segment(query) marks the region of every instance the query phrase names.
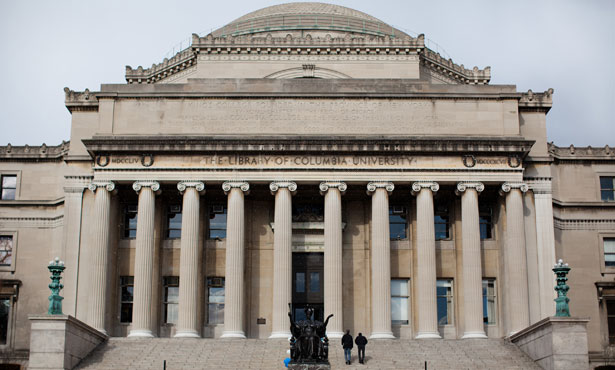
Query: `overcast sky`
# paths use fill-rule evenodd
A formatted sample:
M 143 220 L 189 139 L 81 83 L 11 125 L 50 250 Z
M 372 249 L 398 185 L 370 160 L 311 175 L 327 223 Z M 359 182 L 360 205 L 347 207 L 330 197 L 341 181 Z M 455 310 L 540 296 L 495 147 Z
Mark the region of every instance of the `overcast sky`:
M 457 64 L 464 64 L 466 68 L 492 66 L 491 84 L 516 84 L 518 91 L 542 92 L 551 87 L 555 89 L 553 108 L 547 116 L 549 140 L 559 145 L 594 146 L 615 145 L 615 0 L 556 0 L 474 1 L 357 0 L 328 2 L 360 10 L 413 35 L 424 33 L 427 39 L 438 44 Z M 0 144 L 56 145 L 70 137 L 70 115 L 64 106 L 64 88 L 98 91 L 101 83 L 124 83 L 125 65 L 148 67 L 159 62 L 182 41 L 185 48 L 192 33 L 203 35 L 251 11 L 288 1 L 241 0 L 233 1 L 190 1 L 40 0 L 0 0 L 0 70 L 4 76 L 0 89 Z

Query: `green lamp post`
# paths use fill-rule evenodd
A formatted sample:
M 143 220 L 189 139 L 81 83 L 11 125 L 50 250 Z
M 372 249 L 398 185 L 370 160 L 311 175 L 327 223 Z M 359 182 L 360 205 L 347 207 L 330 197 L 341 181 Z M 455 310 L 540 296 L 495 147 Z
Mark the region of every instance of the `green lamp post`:
M 567 279 L 568 281 L 567 275 L 571 269 L 566 262 L 564 264 L 561 258 L 552 270 L 556 275 L 556 279 L 557 283 L 555 289 L 557 293 L 557 298 L 555 298 L 556 306 L 556 310 L 555 317 L 570 317 L 569 304 L 568 306 L 569 300 L 567 294 L 569 287 L 566 283 Z
M 62 273 L 65 269 L 64 262 L 57 257 L 56 256 L 55 260 L 49 262 L 48 268 L 51 273 L 51 280 L 52 282 L 48 285 L 51 291 L 51 295 L 49 297 L 49 304 L 48 315 L 62 315 L 62 302 L 63 298 L 59 294 L 63 286 L 60 282 Z

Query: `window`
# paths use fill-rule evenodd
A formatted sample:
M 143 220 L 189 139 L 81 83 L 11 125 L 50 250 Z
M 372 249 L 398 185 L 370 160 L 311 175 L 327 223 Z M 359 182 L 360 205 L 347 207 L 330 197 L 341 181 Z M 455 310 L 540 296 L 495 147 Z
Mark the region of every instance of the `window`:
M 480 236 L 481 240 L 492 239 L 493 237 L 492 230 L 493 232 L 492 209 L 492 205 L 482 205 L 482 203 L 479 207 L 479 220 Z
M 438 279 L 436 284 L 437 296 L 437 309 L 438 325 L 449 325 L 453 324 L 453 302 L 452 279 Z
M 450 226 L 450 221 L 448 205 L 446 204 L 440 204 L 436 203 L 434 211 L 434 217 L 435 239 L 438 240 L 446 240 L 450 238 L 450 232 L 449 234 Z
M 600 179 L 601 197 L 602 201 L 615 201 L 615 177 L 610 176 L 612 177 L 600 177 Z
M 1 297 L 0 300 L 0 345 L 5 345 L 7 344 L 9 324 L 9 318 L 11 303 L 11 299 L 8 297 Z
M 495 279 L 483 279 L 482 282 L 483 308 L 483 319 L 485 324 L 496 324 L 496 296 Z
M 209 239 L 226 239 L 227 217 L 227 207 L 223 205 L 214 205 L 210 207 L 209 218 Z
M 609 341 L 609 345 L 611 345 L 615 344 L 615 300 L 606 300 L 607 309 L 608 331 Z
M 163 303 L 164 309 L 164 322 L 170 324 L 176 324 L 178 319 L 179 288 L 179 277 L 175 276 L 168 276 L 163 278 L 164 292 L 164 299 Z
M 136 238 L 137 224 L 137 205 L 126 205 L 124 208 L 124 232 L 123 234 L 124 238 Z
M 604 256 L 605 266 L 608 267 L 615 267 L 615 238 L 604 238 L 603 240 L 604 252 Z
M 182 220 L 181 205 L 173 205 L 169 207 L 167 214 L 167 233 L 166 237 L 169 239 L 174 239 L 181 238 L 181 228 Z
M 224 310 L 225 290 L 224 286 L 225 282 L 225 279 L 221 277 L 211 277 L 207 279 L 208 297 L 208 324 L 224 324 Z
M 120 295 L 121 293 L 120 302 L 120 323 L 131 323 L 132 321 L 133 302 L 134 286 L 134 276 L 120 276 Z
M 404 325 L 408 324 L 409 291 L 408 286 L 409 279 L 391 279 L 391 317 L 393 325 Z
M 0 187 L 1 191 L 0 200 L 14 200 L 16 196 L 17 175 L 2 175 L 1 178 Z
M 9 235 L 0 235 L 0 266 L 11 266 L 13 257 L 13 236 Z
M 407 215 L 405 207 L 401 206 L 394 206 L 389 206 L 389 215 L 390 237 L 391 240 L 399 240 L 407 238 L 406 229 L 407 231 Z

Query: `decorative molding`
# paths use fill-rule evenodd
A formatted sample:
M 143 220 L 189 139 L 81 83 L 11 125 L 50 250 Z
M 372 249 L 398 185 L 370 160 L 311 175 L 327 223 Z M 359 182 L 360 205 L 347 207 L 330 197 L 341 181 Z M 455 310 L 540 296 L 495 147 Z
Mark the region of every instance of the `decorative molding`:
M 246 181 L 226 181 L 222 184 L 222 188 L 225 193 L 226 194 L 231 191 L 232 188 L 238 188 L 242 191 L 244 192 L 248 192 L 250 188 L 249 183 Z
M 22 160 L 34 159 L 38 161 L 43 160 L 54 160 L 61 159 L 68 154 L 70 143 L 63 140 L 60 145 L 54 146 L 48 146 L 44 143 L 39 146 L 32 146 L 28 145 L 20 146 L 14 146 L 9 143 L 5 146 L 0 146 L 0 159 L 8 159 L 13 160 L 17 159 Z
M 140 181 L 135 181 L 132 186 L 134 190 L 138 193 L 142 188 L 143 187 L 149 187 L 153 190 L 152 191 L 156 192 L 160 190 L 160 186 L 159 182 L 155 181 L 147 180 L 138 180 Z
M 542 93 L 535 93 L 529 89 L 527 93 L 523 93 L 519 102 L 519 111 L 525 111 L 548 112 L 552 106 L 552 96 L 554 92 L 553 88 L 549 88 L 548 90 Z
M 187 181 L 180 181 L 177 185 L 177 187 L 180 193 L 182 193 L 189 187 L 193 187 L 200 193 L 205 191 L 205 185 L 203 182 L 197 181 L 191 181 L 185 180 Z
M 393 192 L 394 190 L 394 184 L 393 182 L 385 181 L 378 181 L 376 182 L 369 182 L 367 185 L 367 190 L 368 196 L 369 194 L 374 192 L 379 188 L 383 188 L 389 193 Z
M 590 230 L 611 231 L 615 230 L 615 219 L 593 219 L 595 220 L 587 219 L 563 219 L 554 217 L 554 227 L 561 230 Z
M 518 189 L 522 192 L 524 193 L 528 191 L 528 186 L 526 183 L 520 182 L 507 182 L 501 185 L 501 193 L 507 193 L 511 191 L 513 189 Z
M 82 92 L 72 90 L 67 87 L 64 88 L 65 96 L 65 105 L 69 112 L 80 111 L 98 111 L 99 104 L 98 99 L 95 93 L 91 93 L 87 88 Z
M 63 188 L 65 193 L 76 193 L 80 194 L 83 193 L 84 189 L 88 188 L 93 179 L 93 176 L 65 176 L 65 182 Z
M 22 228 L 55 228 L 63 226 L 63 221 L 64 215 L 57 215 L 59 216 L 47 217 L 0 217 L 0 224 L 4 228 L 9 228 L 13 229 Z
M 608 145 L 601 147 L 594 147 L 590 146 L 582 147 L 576 147 L 573 145 L 566 147 L 558 147 L 552 142 L 548 142 L 548 148 L 549 154 L 556 159 L 568 161 L 569 160 L 615 160 L 615 150 Z
M 479 194 L 483 191 L 485 187 L 483 183 L 479 182 L 458 182 L 456 188 L 456 194 L 459 195 L 464 192 L 465 192 L 467 188 L 471 188 L 476 190 Z
M 439 189 L 439 185 L 437 182 L 429 181 L 417 181 L 412 184 L 412 194 L 415 195 L 423 189 L 426 188 L 430 189 L 433 192 L 437 192 Z
M 323 195 L 331 188 L 336 188 L 343 194 L 347 189 L 347 185 L 345 182 L 339 181 L 324 181 L 319 184 L 319 188 L 321 195 Z
M 275 181 L 270 183 L 269 187 L 272 194 L 273 194 L 278 191 L 279 188 L 288 188 L 288 190 L 292 193 L 296 192 L 297 188 L 297 184 L 295 182 L 291 181 Z
M 528 185 L 529 189 L 535 194 L 552 194 L 552 182 L 551 178 L 524 178 L 524 182 Z
M 102 188 L 104 187 L 107 191 L 111 192 L 115 190 L 115 183 L 110 181 L 93 181 L 95 182 L 91 182 L 88 186 L 88 189 L 95 193 L 97 189 L 98 188 Z M 134 184 L 133 187 L 134 189 Z

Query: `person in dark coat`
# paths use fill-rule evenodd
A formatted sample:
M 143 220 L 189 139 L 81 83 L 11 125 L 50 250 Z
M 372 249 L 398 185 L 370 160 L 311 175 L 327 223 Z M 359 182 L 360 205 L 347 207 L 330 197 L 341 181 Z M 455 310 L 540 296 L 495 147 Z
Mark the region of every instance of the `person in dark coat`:
M 355 340 L 358 349 L 358 353 L 359 363 L 364 364 L 365 354 L 365 347 L 368 342 L 367 338 L 362 335 L 362 333 L 359 333 Z
M 353 340 L 349 330 L 348 329 L 341 339 L 341 343 L 343 347 L 344 351 L 345 360 L 347 365 L 351 365 L 351 351 L 353 347 Z

